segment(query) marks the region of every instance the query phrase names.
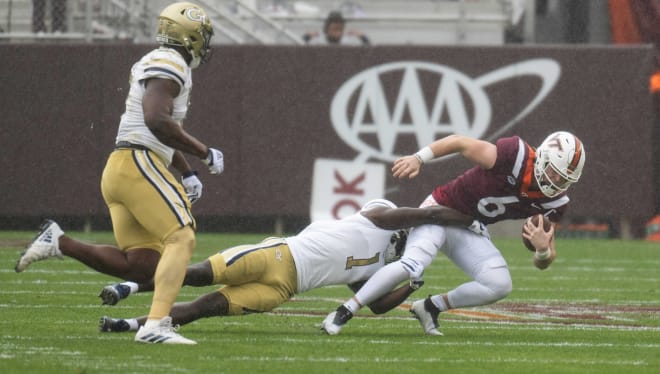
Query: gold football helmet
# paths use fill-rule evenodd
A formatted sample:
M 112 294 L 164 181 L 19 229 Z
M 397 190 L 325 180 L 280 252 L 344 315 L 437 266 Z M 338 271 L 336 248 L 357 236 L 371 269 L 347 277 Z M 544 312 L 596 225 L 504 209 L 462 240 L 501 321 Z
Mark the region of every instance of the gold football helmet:
M 191 58 L 189 65 L 191 68 L 195 68 L 201 64 L 208 61 L 211 53 L 210 46 L 210 41 L 213 35 L 213 29 L 209 17 L 202 8 L 195 4 L 188 2 L 177 2 L 166 7 L 160 14 L 158 18 L 158 29 L 156 39 L 160 45 L 177 47 L 181 46 L 190 54 Z

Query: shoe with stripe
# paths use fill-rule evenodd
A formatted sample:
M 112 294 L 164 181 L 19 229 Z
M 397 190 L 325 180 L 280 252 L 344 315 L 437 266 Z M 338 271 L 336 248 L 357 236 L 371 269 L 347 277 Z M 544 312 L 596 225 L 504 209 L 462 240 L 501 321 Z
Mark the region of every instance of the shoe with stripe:
M 40 231 L 32 242 L 28 246 L 19 259 L 15 267 L 15 272 L 23 272 L 31 263 L 52 257 L 56 257 L 62 259 L 63 256 L 59 248 L 59 239 L 64 233 L 56 222 L 49 220 L 45 220 L 40 227 Z
M 146 326 L 140 327 L 135 337 L 135 342 L 158 344 L 189 344 L 187 345 L 197 344 L 195 341 L 185 338 L 176 332 L 178 326 L 172 326 L 172 321 L 171 317 L 167 316 L 161 319 L 158 325 L 151 328 L 146 328 Z

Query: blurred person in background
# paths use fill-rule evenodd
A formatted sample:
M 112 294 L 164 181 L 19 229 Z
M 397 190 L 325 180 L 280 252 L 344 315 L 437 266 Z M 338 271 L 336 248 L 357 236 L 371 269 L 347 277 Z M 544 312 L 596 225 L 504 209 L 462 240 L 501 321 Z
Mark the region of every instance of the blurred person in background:
M 303 35 L 303 39 L 307 45 L 371 45 L 369 38 L 361 32 L 353 29 L 345 30 L 346 26 L 346 21 L 341 12 L 337 11 L 334 11 L 329 13 L 324 22 L 323 28 L 321 32 L 316 31 L 307 33 Z

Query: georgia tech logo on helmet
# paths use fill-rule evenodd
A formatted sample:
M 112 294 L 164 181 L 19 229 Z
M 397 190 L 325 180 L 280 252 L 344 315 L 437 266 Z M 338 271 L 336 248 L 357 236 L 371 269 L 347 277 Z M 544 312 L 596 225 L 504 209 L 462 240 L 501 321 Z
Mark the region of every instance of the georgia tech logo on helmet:
M 454 133 L 480 138 L 485 134 L 491 124 L 492 106 L 483 87 L 512 78 L 527 75 L 539 77 L 542 83 L 536 95 L 520 113 L 488 138 L 494 139 L 517 123 L 540 103 L 554 87 L 560 76 L 560 65 L 553 59 L 533 59 L 512 64 L 474 78 L 448 66 L 420 61 L 403 61 L 374 66 L 355 75 L 346 81 L 335 94 L 331 106 L 331 120 L 334 128 L 340 138 L 364 157 L 372 157 L 389 163 L 402 155 L 395 154 L 395 146 L 399 136 L 412 136 L 416 140 L 418 149 L 429 144 L 439 137 Z M 363 139 L 371 135 L 377 141 L 368 143 Z M 398 88 L 398 92 L 391 92 L 393 87 Z M 407 149 L 410 153 L 416 149 Z
M 197 22 L 204 23 L 206 18 L 204 11 L 198 8 L 187 8 L 184 13 L 186 17 L 192 21 Z

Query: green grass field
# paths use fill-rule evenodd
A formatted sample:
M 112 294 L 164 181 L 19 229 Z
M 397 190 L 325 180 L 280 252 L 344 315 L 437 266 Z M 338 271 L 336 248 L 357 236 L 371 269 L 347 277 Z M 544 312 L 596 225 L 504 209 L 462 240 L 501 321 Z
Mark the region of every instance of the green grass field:
M 133 342 L 133 333 L 98 333 L 97 323 L 100 316 L 129 317 L 146 314 L 150 301 L 150 294 L 137 294 L 115 306 L 101 306 L 97 295 L 101 288 L 116 279 L 96 273 L 69 258 L 62 261 L 54 259 L 35 263 L 23 273 L 17 275 L 13 269 L 19 254 L 34 233 L 0 232 L 0 331 L 0 373 L 253 373 L 262 372 L 315 373 L 536 373 L 660 373 L 660 244 L 638 241 L 558 239 L 559 257 L 550 269 L 541 272 L 531 265 L 531 255 L 517 239 L 495 240 L 509 262 L 515 289 L 507 299 L 487 307 L 459 310 L 441 315 L 441 329 L 446 336 L 434 337 L 423 335 L 418 322 L 410 317 L 405 305 L 384 315 L 375 316 L 366 310 L 361 311 L 337 337 L 320 334 L 317 326 L 325 316 L 351 294 L 346 287 L 340 286 L 316 290 L 300 295 L 269 314 L 201 320 L 181 328 L 181 334 L 198 342 L 196 346 L 143 345 Z M 420 298 L 447 290 L 466 280 L 464 275 L 440 255 L 425 275 L 426 285 L 413 296 Z M 218 250 L 232 245 L 257 242 L 267 235 L 200 234 L 193 261 L 199 261 Z M 107 233 L 67 233 L 82 240 L 112 243 L 112 236 Z M 188 288 L 182 290 L 179 300 L 190 300 L 215 288 Z

